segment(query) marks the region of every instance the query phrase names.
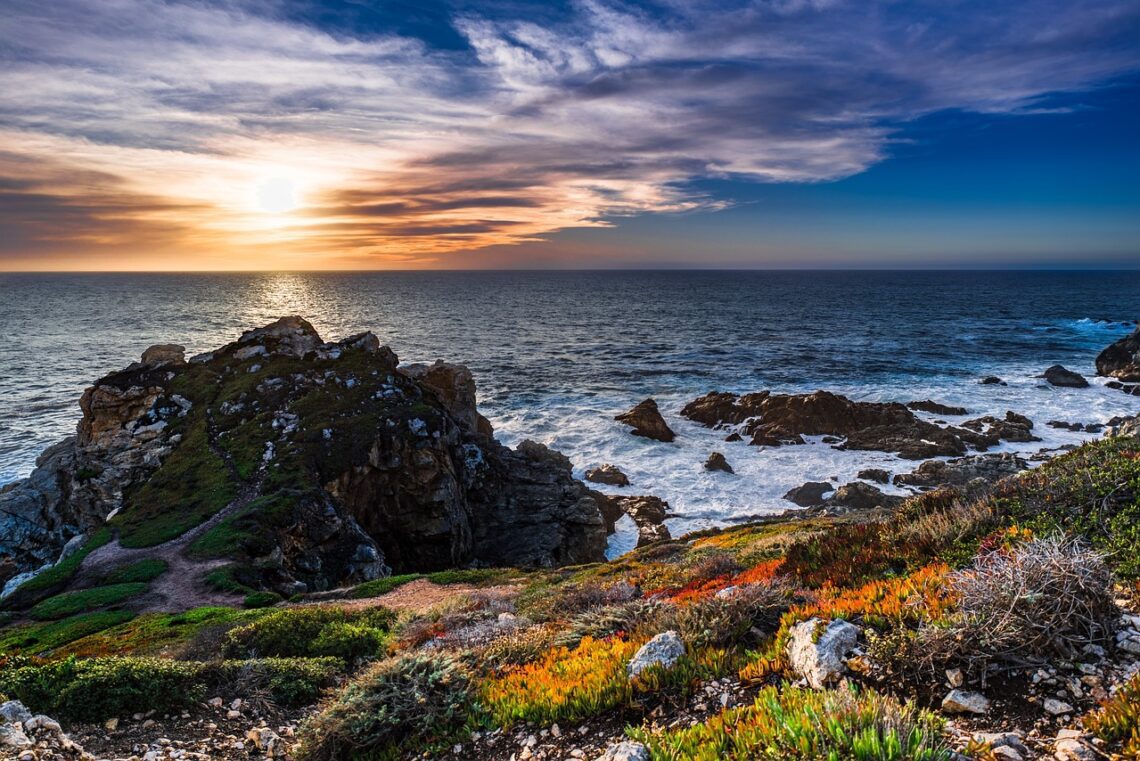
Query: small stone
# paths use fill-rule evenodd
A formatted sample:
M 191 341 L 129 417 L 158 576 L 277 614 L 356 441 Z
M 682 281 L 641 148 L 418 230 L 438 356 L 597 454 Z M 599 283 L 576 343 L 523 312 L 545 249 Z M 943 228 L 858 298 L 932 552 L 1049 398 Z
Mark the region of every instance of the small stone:
M 942 710 L 949 713 L 962 713 L 985 714 L 989 709 L 989 700 L 979 692 L 959 689 L 952 689 L 945 697 L 942 702 Z
M 1054 743 L 1054 758 L 1058 761 L 1092 761 L 1098 756 L 1085 741 L 1085 737 L 1080 731 L 1072 729 L 1062 729 L 1057 733 Z
M 212 697 L 208 702 L 208 706 L 216 708 L 221 708 L 224 703 L 223 699 L 220 697 Z
M 156 721 L 152 719 L 146 719 L 142 724 L 142 729 L 146 730 L 151 728 L 157 725 Z
M 231 709 L 226 712 L 226 718 L 231 720 L 240 719 L 242 715 L 240 711 Z
M 949 669 L 945 672 L 948 684 L 953 688 L 961 687 L 964 683 L 964 674 L 962 669 L 954 668 L 956 669 Z
M 1052 698 L 1047 698 L 1043 701 L 1042 706 L 1047 713 L 1056 716 L 1072 713 L 1074 709 L 1071 705 L 1063 701 Z
M 625 741 L 610 746 L 594 761 L 649 761 L 650 757 L 648 750 L 645 746 L 639 743 L 629 741 Z
M 110 732 L 114 732 L 118 728 L 119 722 L 119 718 L 111 718 L 106 720 L 104 724 L 105 729 Z
M 629 678 L 635 678 L 647 669 L 653 666 L 659 666 L 666 669 L 672 668 L 685 652 L 685 645 L 676 631 L 670 630 L 657 635 L 640 648 L 631 660 L 628 666 L 627 671 Z

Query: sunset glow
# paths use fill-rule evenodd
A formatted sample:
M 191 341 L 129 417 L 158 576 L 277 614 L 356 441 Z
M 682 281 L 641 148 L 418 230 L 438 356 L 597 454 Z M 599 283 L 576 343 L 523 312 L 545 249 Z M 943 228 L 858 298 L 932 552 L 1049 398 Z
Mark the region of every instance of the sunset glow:
M 1125 0 L 1086 7 L 1039 0 L 990 8 L 981 27 L 970 4 L 884 4 L 871 14 L 861 4 L 739 2 L 659 6 L 593 0 L 521 11 L 516 5 L 428 3 L 419 16 L 349 4 L 186 3 L 126 0 L 102 4 L 16 0 L 0 19 L 2 118 L 0 122 L 0 269 L 339 269 L 514 266 L 927 266 L 941 262 L 1035 264 L 1131 261 L 1140 226 L 1134 182 L 1138 149 L 1124 134 L 1136 120 L 1140 2 Z M 913 163 L 934 160 L 975 173 L 957 187 L 914 180 Z M 1012 131 L 991 161 L 973 131 Z M 1057 177 L 1033 178 L 1045 157 L 1058 156 Z M 1111 155 L 1064 153 L 1087 141 Z M 970 191 L 973 207 L 954 197 Z

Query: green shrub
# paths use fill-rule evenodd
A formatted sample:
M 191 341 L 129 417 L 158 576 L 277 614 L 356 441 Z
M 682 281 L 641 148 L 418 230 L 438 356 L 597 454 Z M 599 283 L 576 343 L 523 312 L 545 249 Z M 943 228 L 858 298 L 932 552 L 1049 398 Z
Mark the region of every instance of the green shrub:
M 152 658 L 108 657 L 84 659 L 70 658 L 45 664 L 19 663 L 0 671 L 0 692 L 22 701 L 32 710 L 68 720 L 96 722 L 112 717 L 147 711 L 170 712 L 186 709 L 201 701 L 208 691 L 245 696 L 261 695 L 284 705 L 302 705 L 315 701 L 322 690 L 334 684 L 343 672 L 343 663 L 335 658 L 305 659 L 267 659 L 208 663 Z
M 1140 758 L 1140 674 L 1137 674 L 1119 688 L 1113 696 L 1102 702 L 1100 707 L 1083 718 L 1082 722 L 1086 728 L 1097 736 L 1119 750 L 1122 758 Z
M 57 718 L 82 721 L 100 721 L 108 717 L 152 710 L 167 712 L 187 708 L 203 698 L 207 682 L 203 664 L 152 658 L 114 658 L 81 659 L 72 658 L 40 665 L 28 665 L 0 672 L 0 691 L 23 702 L 33 711 L 46 713 Z
M 315 606 L 282 609 L 268 614 L 253 623 L 229 631 L 226 653 L 236 657 L 310 657 L 333 656 L 349 661 L 379 655 L 387 638 L 388 632 L 395 619 L 394 614 L 383 608 L 375 608 L 359 611 L 350 611 L 336 607 Z
M 311 704 L 319 698 L 322 690 L 334 685 L 344 672 L 344 662 L 337 658 L 273 658 L 242 660 L 229 660 L 207 667 L 205 674 L 209 686 L 214 691 L 241 696 L 265 694 L 274 702 L 286 706 L 297 706 Z
M 115 584 L 143 582 L 149 582 L 158 577 L 168 569 L 168 564 L 163 560 L 156 558 L 146 558 L 122 567 L 114 569 L 103 577 L 103 584 Z
M 146 591 L 147 583 L 133 582 L 92 588 L 63 593 L 46 599 L 35 605 L 28 613 L 29 617 L 39 620 L 53 620 L 117 604 Z
M 844 689 L 819 692 L 789 687 L 780 692 L 770 687 L 762 689 L 752 705 L 725 711 L 695 726 L 655 734 L 643 728 L 630 731 L 631 736 L 649 747 L 652 761 L 748 761 L 794 759 L 844 759 L 850 761 L 943 761 L 953 757 L 941 736 L 942 721 L 932 715 L 878 694 Z
M 299 761 L 332 761 L 353 757 L 387 758 L 406 757 L 416 751 L 446 746 L 468 725 L 475 711 L 469 674 L 456 662 L 445 656 L 416 653 L 380 662 L 352 682 L 330 707 L 303 723 L 300 734 L 301 742 L 295 753 Z

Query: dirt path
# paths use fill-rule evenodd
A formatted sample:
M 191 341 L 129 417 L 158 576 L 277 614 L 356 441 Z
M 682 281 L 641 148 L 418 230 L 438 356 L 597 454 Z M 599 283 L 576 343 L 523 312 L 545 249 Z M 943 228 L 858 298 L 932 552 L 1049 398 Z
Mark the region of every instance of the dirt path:
M 210 605 L 241 606 L 241 594 L 222 592 L 210 587 L 203 579 L 210 571 L 233 562 L 227 559 L 201 559 L 190 556 L 188 550 L 192 543 L 231 516 L 242 510 L 259 495 L 264 473 L 260 469 L 251 482 L 242 484 L 236 497 L 210 518 L 173 539 L 158 545 L 142 548 L 122 547 L 116 534 L 114 540 L 90 553 L 80 565 L 76 578 L 79 583 L 94 582 L 109 569 L 147 558 L 161 559 L 167 563 L 168 569 L 152 581 L 148 590 L 130 601 L 127 607 L 138 612 L 174 612 Z M 210 447 L 224 462 L 234 478 L 241 482 L 230 455 L 215 444 L 211 436 Z

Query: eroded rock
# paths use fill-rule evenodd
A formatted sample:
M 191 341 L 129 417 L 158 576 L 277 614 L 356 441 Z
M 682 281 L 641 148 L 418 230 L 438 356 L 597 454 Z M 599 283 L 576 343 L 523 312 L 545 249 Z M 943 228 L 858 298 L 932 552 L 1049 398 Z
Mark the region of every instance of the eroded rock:
M 1097 357 L 1095 363 L 1097 375 L 1111 377 L 1124 382 L 1140 382 L 1140 327 L 1131 334 L 1117 341 L 1104 349 Z
M 616 466 L 609 464 L 604 464 L 598 467 L 589 469 L 585 471 L 585 479 L 590 482 L 622 487 L 630 486 L 630 481 L 627 475 Z
M 632 427 L 631 434 L 652 439 L 663 442 L 672 442 L 676 436 L 666 423 L 655 400 L 651 398 L 641 402 L 627 412 L 614 416 L 616 420 Z
M 1072 371 L 1060 365 L 1053 365 L 1045 370 L 1042 377 L 1050 384 L 1054 386 L 1070 388 L 1084 388 L 1089 386 L 1088 381 L 1078 373 Z
M 734 473 L 733 469 L 729 464 L 723 454 L 719 452 L 712 452 L 704 464 L 705 469 L 711 471 L 719 471 L 727 473 Z
M 685 653 L 685 645 L 677 631 L 670 630 L 656 635 L 642 646 L 634 655 L 627 667 L 627 675 L 632 679 L 637 677 L 647 669 L 656 666 L 666 669 L 672 668 Z

